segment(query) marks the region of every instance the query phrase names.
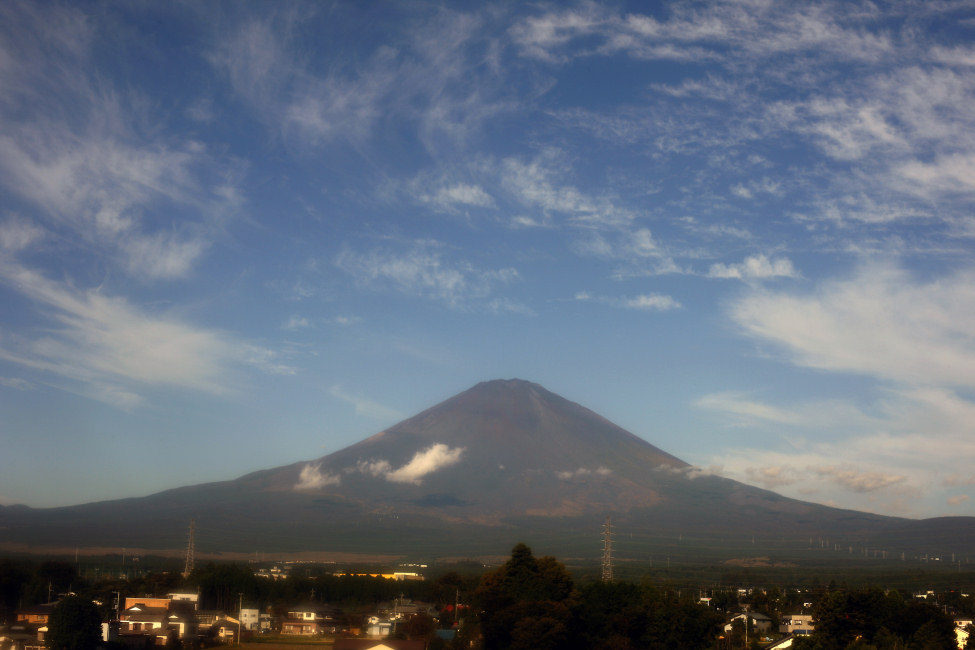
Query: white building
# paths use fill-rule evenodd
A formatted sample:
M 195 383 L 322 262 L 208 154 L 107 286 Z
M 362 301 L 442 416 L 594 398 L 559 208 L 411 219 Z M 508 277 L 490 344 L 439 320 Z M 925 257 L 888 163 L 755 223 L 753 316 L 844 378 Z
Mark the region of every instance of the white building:
M 243 628 L 247 630 L 256 630 L 259 628 L 260 620 L 260 610 L 256 608 L 242 608 L 240 611 L 240 618 Z

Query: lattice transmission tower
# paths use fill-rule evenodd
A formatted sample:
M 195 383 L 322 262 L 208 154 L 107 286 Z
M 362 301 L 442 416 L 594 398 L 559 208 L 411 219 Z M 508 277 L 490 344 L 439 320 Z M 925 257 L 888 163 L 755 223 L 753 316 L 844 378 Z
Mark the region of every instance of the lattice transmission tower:
M 185 555 L 185 563 L 182 575 L 185 579 L 191 574 L 194 568 L 195 542 L 195 519 L 191 519 L 189 526 L 187 545 Z
M 601 580 L 604 582 L 609 582 L 613 580 L 612 545 L 612 529 L 611 518 L 607 517 L 603 526 L 603 548 L 602 557 Z

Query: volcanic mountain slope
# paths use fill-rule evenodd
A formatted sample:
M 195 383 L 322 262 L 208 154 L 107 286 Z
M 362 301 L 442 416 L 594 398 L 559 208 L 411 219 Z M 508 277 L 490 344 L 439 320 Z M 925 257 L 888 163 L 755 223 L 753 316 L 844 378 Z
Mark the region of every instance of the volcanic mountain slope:
M 514 514 L 562 515 L 604 511 L 609 506 L 625 508 L 652 505 L 662 500 L 650 473 L 689 472 L 690 466 L 590 411 L 527 381 L 487 381 L 357 444 L 317 460 L 245 477 L 241 480 L 261 489 L 340 495 L 374 507 L 424 513 L 432 516 L 497 522 Z
M 593 548 L 600 521 L 611 513 L 618 528 L 637 540 L 682 535 L 711 539 L 717 546 L 757 534 L 784 539 L 826 536 L 847 541 L 884 539 L 886 530 L 909 530 L 911 540 L 924 539 L 925 524 L 811 504 L 701 472 L 585 408 L 524 380 L 496 380 L 481 384 L 348 448 L 315 460 L 252 473 L 236 480 L 181 488 L 146 497 L 54 509 L 0 508 L 0 543 L 179 548 L 188 519 L 196 517 L 199 531 L 210 531 L 199 546 L 224 550 L 422 552 L 431 555 L 471 555 L 490 551 L 503 552 L 513 540 L 545 539 L 550 548 Z M 971 518 L 958 518 L 954 526 L 975 531 Z

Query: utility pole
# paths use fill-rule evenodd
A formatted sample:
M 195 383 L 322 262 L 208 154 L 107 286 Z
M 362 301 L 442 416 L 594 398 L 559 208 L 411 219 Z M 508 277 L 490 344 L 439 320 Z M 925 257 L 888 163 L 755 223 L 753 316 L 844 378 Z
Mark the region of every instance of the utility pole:
M 607 517 L 603 526 L 603 544 L 602 561 L 601 580 L 604 582 L 611 582 L 613 578 L 612 551 L 612 531 L 611 518 Z

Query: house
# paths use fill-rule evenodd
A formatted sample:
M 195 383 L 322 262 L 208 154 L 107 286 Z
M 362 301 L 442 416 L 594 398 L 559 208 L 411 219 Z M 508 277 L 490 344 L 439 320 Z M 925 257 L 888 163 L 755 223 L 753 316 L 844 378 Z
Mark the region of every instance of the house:
M 194 637 L 198 628 L 194 610 L 195 603 L 186 599 L 157 598 L 151 597 L 126 597 L 125 602 L 125 610 L 119 615 L 118 640 L 129 646 L 154 645 L 167 645 L 171 636 L 181 639 Z
M 791 614 L 782 617 L 779 628 L 779 633 L 805 636 L 811 634 L 815 628 L 811 614 Z
M 196 618 L 199 628 L 200 634 L 209 636 L 212 635 L 222 641 L 230 637 L 236 637 L 237 632 L 240 625 L 240 620 L 219 610 L 202 610 L 196 613 Z
M 322 629 L 318 621 L 314 620 L 306 620 L 294 618 L 287 618 L 282 623 L 281 634 L 285 635 L 306 636 L 314 636 L 321 633 Z
M 239 617 L 244 630 L 257 630 L 260 622 L 260 610 L 257 608 L 241 608 Z
M 208 633 L 213 638 L 223 643 L 235 643 L 240 625 L 239 621 L 230 617 L 225 619 L 217 621 L 208 628 Z
M 148 606 L 141 603 L 127 606 L 120 616 L 120 634 L 124 635 L 133 632 L 147 632 L 155 630 L 168 630 L 168 618 L 169 612 L 168 607 Z
M 51 602 L 18 609 L 15 613 L 15 618 L 16 622 L 28 625 L 46 626 L 50 615 L 57 603 Z
M 333 634 L 339 632 L 343 629 L 341 610 L 329 604 L 306 603 L 288 608 L 286 617 L 281 624 L 281 633 L 290 635 L 309 636 L 327 633 Z
M 43 633 L 47 630 L 46 626 L 29 625 L 22 623 L 18 624 L 16 623 L 7 627 L 0 627 L 0 648 L 7 650 L 46 650 L 43 638 Z
M 747 626 L 751 622 L 751 629 L 760 632 L 767 632 L 771 630 L 772 624 L 772 620 L 767 616 L 758 612 L 747 612 L 735 615 L 728 621 L 724 627 L 724 631 L 729 634 L 732 630 L 732 626 L 735 621 L 741 621 Z
M 321 634 L 323 618 L 319 605 L 314 603 L 302 603 L 288 608 L 286 616 L 281 625 L 281 633 L 285 635 L 304 636 L 315 636 Z
M 193 610 L 198 609 L 199 603 L 199 593 L 193 592 L 174 592 L 167 595 L 171 602 L 180 602 L 191 603 Z
M 378 616 L 372 616 L 367 619 L 366 635 L 372 637 L 385 637 L 390 635 L 393 631 L 394 623 L 386 618 L 381 618 Z
M 287 612 L 287 618 L 293 620 L 314 621 L 320 618 L 320 605 L 313 603 L 306 603 L 290 607 Z

